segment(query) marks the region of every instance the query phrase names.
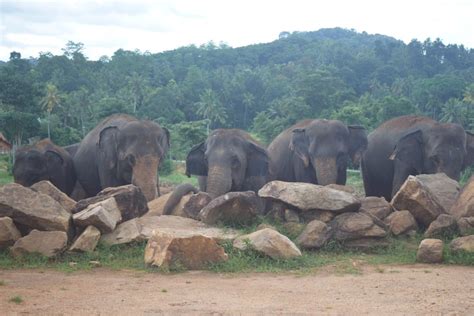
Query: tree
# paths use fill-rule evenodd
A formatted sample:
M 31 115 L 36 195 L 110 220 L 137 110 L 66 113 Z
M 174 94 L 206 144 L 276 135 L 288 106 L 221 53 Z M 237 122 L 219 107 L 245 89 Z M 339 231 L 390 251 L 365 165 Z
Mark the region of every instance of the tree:
M 49 82 L 46 86 L 46 94 L 44 98 L 42 99 L 40 103 L 43 109 L 44 110 L 45 110 L 47 114 L 47 118 L 48 138 L 50 138 L 51 140 L 50 129 L 50 123 L 51 113 L 52 111 L 55 107 L 60 105 L 60 97 L 59 92 L 56 86 L 50 83 Z
M 463 123 L 463 119 L 462 114 L 463 104 L 459 99 L 451 98 L 443 105 L 441 112 L 441 116 L 440 121 L 450 123 L 456 123 L 461 124 Z
M 196 113 L 208 121 L 207 126 L 207 134 L 209 135 L 210 130 L 210 126 L 216 123 L 224 124 L 227 118 L 227 115 L 225 109 L 221 104 L 220 101 L 214 91 L 210 89 L 206 89 L 200 96 L 200 101 L 196 103 L 197 108 Z

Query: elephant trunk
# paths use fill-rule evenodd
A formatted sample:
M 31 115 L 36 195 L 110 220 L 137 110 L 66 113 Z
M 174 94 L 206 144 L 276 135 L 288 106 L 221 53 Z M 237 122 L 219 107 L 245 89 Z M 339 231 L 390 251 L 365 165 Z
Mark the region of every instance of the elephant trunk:
M 230 191 L 232 186 L 232 180 L 230 168 L 220 167 L 213 167 L 209 168 L 207 180 L 207 192 L 213 199 Z
M 147 155 L 137 159 L 135 165 L 133 169 L 132 178 L 132 184 L 140 188 L 144 194 L 147 200 L 150 201 L 154 199 L 158 196 L 157 185 L 158 180 L 157 176 L 157 172 L 159 161 L 158 157 L 151 155 Z
M 324 185 L 333 184 L 337 183 L 337 176 L 338 170 L 336 162 L 336 158 L 330 157 L 326 157 L 322 158 L 314 158 L 314 165 L 316 172 L 317 183 L 320 185 Z

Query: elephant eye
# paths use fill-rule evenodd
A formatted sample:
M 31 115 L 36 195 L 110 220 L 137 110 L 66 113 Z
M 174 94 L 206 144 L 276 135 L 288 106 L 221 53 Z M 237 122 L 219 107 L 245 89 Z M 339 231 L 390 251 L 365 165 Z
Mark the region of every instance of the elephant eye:
M 238 158 L 237 157 L 233 157 L 232 160 L 232 168 L 236 168 L 240 167 L 240 162 Z

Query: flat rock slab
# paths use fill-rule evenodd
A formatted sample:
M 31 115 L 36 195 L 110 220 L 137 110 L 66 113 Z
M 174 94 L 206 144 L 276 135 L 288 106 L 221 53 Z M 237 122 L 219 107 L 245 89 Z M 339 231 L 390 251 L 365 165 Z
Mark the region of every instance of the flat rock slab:
M 52 231 L 69 231 L 71 214 L 66 211 L 58 202 L 48 195 L 40 193 L 15 183 L 11 183 L 0 187 L 0 217 L 6 216 L 11 218 L 15 222 L 26 226 L 33 229 Z
M 346 212 L 352 212 L 356 211 L 360 208 L 361 202 L 353 194 L 323 186 L 306 183 L 275 181 L 271 181 L 261 188 L 258 193 L 259 196 L 278 200 L 293 206 L 303 211 L 312 210 L 323 210 L 341 213 Z
M 67 234 L 62 231 L 44 231 L 32 230 L 29 235 L 26 236 L 19 239 L 15 242 L 14 246 L 10 248 L 11 252 L 14 256 L 20 256 L 26 253 L 38 253 L 43 255 L 47 257 L 53 257 L 57 255 L 63 251 L 66 247 L 67 243 Z
M 93 204 L 96 204 L 112 197 L 115 198 L 118 209 L 120 210 L 122 221 L 126 221 L 133 218 L 139 217 L 148 212 L 148 202 L 145 197 L 140 188 L 139 188 L 131 184 L 117 187 L 110 187 L 103 190 L 97 194 L 97 196 L 82 200 L 77 202 L 76 206 L 73 212 L 77 213 Z
M 397 210 L 408 210 L 414 217 L 421 226 L 428 227 L 432 221 L 434 221 L 439 215 L 444 213 L 444 209 L 437 199 L 425 185 L 417 178 L 413 176 L 409 176 L 400 189 L 393 198 L 391 202 L 392 206 Z
M 67 212 L 72 213 L 75 207 L 76 202 L 56 187 L 50 182 L 46 180 L 43 180 L 32 185 L 30 188 L 35 191 L 41 193 L 48 195 L 58 202 Z
M 288 259 L 301 256 L 301 252 L 295 244 L 287 237 L 272 229 L 265 228 L 249 234 L 241 236 L 235 239 L 233 245 L 236 249 L 245 250 L 249 248 L 266 255 L 274 259 Z
M 387 233 L 383 228 L 375 224 L 373 219 L 369 215 L 362 213 L 356 212 L 358 213 L 347 213 L 341 214 L 335 217 L 329 224 L 329 225 L 333 231 L 333 239 L 340 241 L 344 241 L 365 238 L 370 237 L 379 238 L 386 237 Z
M 410 212 L 406 210 L 397 211 L 390 214 L 385 220 L 386 225 L 387 225 L 389 230 L 393 235 L 397 236 L 410 233 L 417 230 L 418 226 L 416 220 Z
M 188 218 L 170 215 L 164 215 L 162 216 L 146 216 L 121 223 L 117 227 L 113 232 L 102 236 L 101 241 L 107 244 L 111 245 L 128 243 L 138 241 L 148 240 L 153 235 L 153 231 L 163 232 L 175 237 L 189 237 L 201 235 L 220 241 L 233 240 L 241 234 L 236 230 L 230 229 L 224 229 L 213 227 L 199 221 Z
M 121 221 L 121 213 L 117 206 L 116 201 L 114 197 L 111 197 L 106 200 L 90 205 L 85 209 L 80 212 L 73 215 L 73 220 L 75 225 L 79 227 L 86 227 L 91 225 L 96 227 L 103 233 L 108 233 L 113 231 L 118 223 Z
M 330 227 L 323 222 L 318 220 L 314 220 L 307 224 L 307 225 L 301 234 L 297 238 L 296 242 L 301 248 L 306 249 L 318 249 L 325 245 L 329 240 L 332 236 L 332 231 Z
M 451 241 L 450 246 L 451 250 L 456 252 L 461 251 L 469 252 L 473 253 L 474 251 L 474 235 L 468 235 L 470 236 L 460 237 L 455 239 Z
M 253 191 L 247 191 L 245 192 L 230 192 L 218 197 L 213 200 L 202 209 L 199 214 L 201 221 L 207 224 L 213 225 L 221 222 L 227 224 L 235 224 L 246 225 L 250 224 L 256 220 L 258 215 L 262 210 L 263 204 Z
M 88 226 L 82 233 L 73 243 L 69 249 L 69 251 L 74 252 L 93 252 L 96 247 L 98 243 L 101 236 L 100 231 L 96 227 L 92 226 Z
M 218 263 L 226 261 L 228 257 L 223 248 L 213 239 L 202 235 L 198 235 L 187 237 L 176 237 L 172 235 L 157 231 L 156 230 L 147 243 L 144 256 L 145 264 L 163 268 L 171 268 L 174 266 L 183 266 L 187 269 L 194 270 L 198 270 L 206 268 L 213 263 Z
M 415 177 L 424 184 L 424 185 L 432 194 L 438 201 L 441 206 L 443 207 L 444 213 L 448 213 L 455 202 L 460 192 L 460 186 L 458 182 L 450 178 L 444 173 L 439 173 L 435 174 L 420 174 Z
M 440 214 L 438 218 L 429 225 L 428 229 L 424 232 L 424 237 L 429 238 L 439 237 L 438 238 L 444 237 L 448 237 L 457 234 L 458 230 L 458 226 L 456 220 L 453 216 L 446 214 Z
M 468 181 L 461 191 L 457 199 L 451 208 L 449 214 L 453 215 L 457 219 L 464 217 L 474 217 L 474 174 Z
M 425 263 L 441 263 L 443 260 L 443 241 L 439 239 L 423 239 L 420 244 L 417 253 L 417 261 Z
M 20 237 L 21 239 L 21 234 L 20 232 L 15 225 L 12 219 L 8 217 L 1 217 L 0 220 L 0 249 L 13 245 Z

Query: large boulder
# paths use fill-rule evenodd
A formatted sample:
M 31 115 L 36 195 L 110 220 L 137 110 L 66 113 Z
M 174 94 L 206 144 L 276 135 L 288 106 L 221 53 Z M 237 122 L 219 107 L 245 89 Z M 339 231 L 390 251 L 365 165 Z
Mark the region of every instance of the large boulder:
M 370 214 L 382 220 L 383 220 L 392 213 L 392 208 L 390 204 L 382 197 L 375 197 L 371 196 L 369 197 L 365 197 L 361 199 L 361 206 L 359 211 L 365 213 Z
M 421 241 L 418 249 L 416 258 L 418 262 L 429 263 L 441 263 L 443 260 L 443 241 L 439 239 L 425 239 Z
M 387 225 L 389 230 L 393 235 L 397 236 L 406 234 L 410 234 L 417 231 L 418 227 L 416 221 L 412 214 L 406 210 L 397 211 L 390 214 L 385 220 L 386 225 Z
M 424 232 L 424 237 L 428 238 L 441 237 L 448 237 L 453 235 L 458 232 L 458 228 L 456 220 L 453 216 L 446 214 L 440 214 L 438 218 L 429 225 L 428 229 Z
M 0 220 L 0 249 L 13 245 L 15 241 L 22 237 L 20 232 L 14 224 L 12 219 L 8 217 L 1 217 Z
M 73 220 L 75 225 L 79 227 L 86 227 L 91 225 L 97 228 L 103 233 L 108 233 L 113 231 L 118 223 L 121 221 L 121 213 L 117 205 L 116 201 L 114 197 L 111 197 L 106 200 L 90 205 L 85 209 L 73 215 Z
M 56 200 L 45 194 L 39 193 L 15 183 L 11 183 L 0 187 L 0 217 L 6 216 L 12 218 L 15 223 L 20 224 L 32 229 L 52 231 L 69 231 L 71 214 L 66 211 Z
M 353 194 L 323 186 L 307 183 L 288 182 L 278 181 L 271 181 L 261 188 L 258 193 L 259 196 L 278 200 L 293 206 L 303 211 L 312 210 L 325 210 L 340 213 L 357 211 L 361 205 L 360 200 L 356 198 Z
M 358 213 L 346 213 L 336 216 L 329 224 L 329 225 L 333 231 L 333 238 L 338 241 L 344 242 L 350 240 L 365 238 L 381 238 L 386 237 L 387 233 L 382 227 L 378 226 L 370 216 L 366 214 L 357 212 Z
M 439 173 L 435 174 L 422 174 L 415 176 L 432 194 L 443 208 L 445 214 L 449 211 L 455 202 L 459 194 L 460 187 L 458 182 L 450 178 L 444 173 Z
M 462 217 L 474 217 L 474 175 L 470 177 L 470 178 L 460 193 L 456 201 L 449 211 L 449 213 L 458 219 Z
M 198 219 L 200 211 L 207 205 L 211 202 L 212 199 L 208 193 L 204 192 L 199 192 L 194 194 L 190 194 L 183 196 L 179 202 L 174 208 L 170 215 L 180 216 L 184 217 L 188 217 L 194 219 Z
M 425 185 L 417 178 L 410 175 L 400 189 L 393 198 L 391 202 L 392 206 L 397 210 L 408 210 L 415 218 L 421 226 L 428 227 L 430 223 L 436 219 L 440 214 L 444 213 L 444 209 L 437 199 Z
M 108 199 L 112 197 L 115 198 L 118 209 L 120 210 L 122 221 L 126 221 L 133 218 L 139 217 L 148 212 L 148 203 L 140 188 L 131 184 L 117 187 L 110 187 L 99 192 L 97 196 L 82 200 L 77 202 L 76 206 L 73 213 L 77 213 L 92 205 Z
M 296 242 L 301 248 L 306 249 L 318 249 L 325 245 L 328 242 L 332 235 L 332 231 L 330 227 L 323 222 L 318 220 L 314 220 L 307 224 L 307 225 L 301 234 L 297 238 Z
M 171 195 L 171 193 L 167 193 L 149 202 L 148 203 L 148 212 L 142 216 L 158 216 L 163 215 L 163 211 L 164 207 Z
M 204 223 L 213 225 L 220 222 L 224 223 L 246 225 L 256 221 L 258 214 L 262 213 L 263 204 L 253 191 L 248 191 L 244 192 L 229 192 L 214 199 L 201 210 L 199 214 L 199 217 Z
M 237 231 L 232 229 L 225 229 L 214 227 L 193 219 L 169 215 L 161 216 L 146 216 L 139 218 L 130 220 L 119 224 L 113 232 L 103 235 L 101 241 L 108 245 L 123 244 L 138 241 L 148 240 L 152 236 L 154 231 L 166 233 L 175 237 L 189 237 L 201 235 L 220 241 L 232 240 L 241 234 Z
M 32 185 L 30 188 L 35 191 L 41 193 L 48 195 L 58 202 L 67 212 L 72 213 L 73 209 L 75 208 L 76 202 L 65 194 L 65 193 L 61 191 L 50 182 L 46 180 L 43 180 Z
M 188 237 L 177 237 L 162 232 L 156 231 L 148 241 L 145 250 L 144 259 L 146 264 L 149 265 L 164 268 L 171 268 L 175 266 L 182 267 L 192 270 L 205 269 L 209 264 L 226 261 L 228 257 L 224 250 L 214 239 L 200 235 Z
M 455 239 L 451 241 L 450 245 L 450 249 L 455 252 L 461 251 L 470 252 L 474 252 L 474 235 L 468 235 L 470 236 L 460 237 Z
M 267 228 L 259 230 L 250 234 L 241 236 L 235 239 L 233 245 L 236 249 L 245 250 L 249 248 L 266 255 L 274 259 L 287 259 L 301 256 L 301 252 L 289 238 L 272 229 Z
M 462 217 L 458 219 L 457 218 L 457 223 L 460 235 L 462 236 L 466 236 L 474 234 L 474 217 Z
M 62 231 L 44 231 L 32 230 L 28 235 L 19 239 L 15 242 L 14 246 L 10 248 L 11 252 L 14 256 L 20 256 L 26 253 L 39 253 L 47 257 L 53 257 L 57 255 L 63 251 L 66 247 L 67 243 L 67 234 Z
M 101 236 L 100 231 L 96 227 L 92 226 L 88 226 L 82 233 L 73 243 L 69 249 L 69 251 L 74 252 L 93 252 L 96 247 L 98 243 Z

